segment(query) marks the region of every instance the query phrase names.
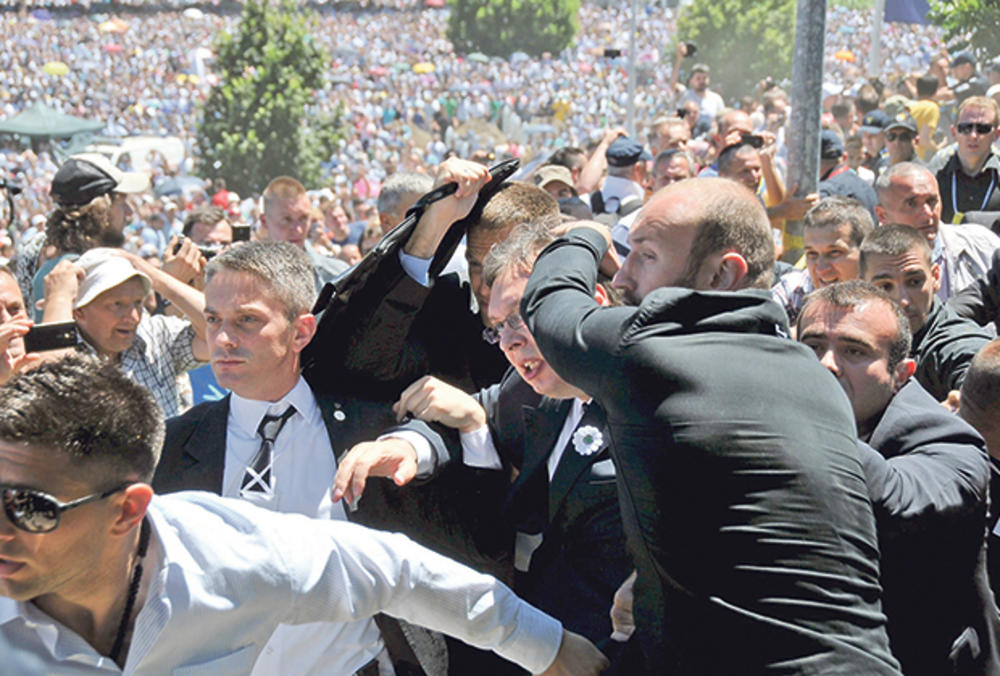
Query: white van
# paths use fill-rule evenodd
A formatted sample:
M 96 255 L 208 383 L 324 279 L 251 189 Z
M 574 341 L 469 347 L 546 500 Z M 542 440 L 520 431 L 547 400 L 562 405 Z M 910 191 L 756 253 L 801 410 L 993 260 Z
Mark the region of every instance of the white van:
M 154 136 L 134 136 L 116 140 L 103 139 L 99 142 L 88 145 L 84 152 L 91 153 L 99 153 L 108 158 L 111 163 L 117 167 L 120 161 L 127 157 L 131 164 L 131 170 L 148 173 L 152 170 L 149 159 L 150 152 L 156 152 L 162 155 L 170 169 L 177 169 L 185 159 L 186 153 L 184 143 L 179 137 L 173 136 L 162 137 Z

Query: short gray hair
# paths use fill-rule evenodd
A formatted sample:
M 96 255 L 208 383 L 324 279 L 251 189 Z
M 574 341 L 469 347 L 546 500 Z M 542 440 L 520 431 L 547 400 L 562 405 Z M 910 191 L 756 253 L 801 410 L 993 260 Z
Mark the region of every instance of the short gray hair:
M 297 246 L 286 242 L 266 241 L 255 241 L 236 245 L 215 256 L 206 266 L 206 286 L 219 271 L 225 270 L 250 274 L 265 284 L 284 306 L 286 315 L 291 321 L 301 314 L 310 311 L 315 300 L 316 294 L 313 266 L 305 252 Z
M 543 248 L 556 239 L 553 228 L 561 222 L 554 219 L 545 218 L 517 225 L 506 239 L 492 246 L 483 262 L 483 278 L 487 286 L 492 286 L 496 279 L 506 272 L 513 270 L 530 272 L 537 256 Z
M 890 167 L 878 176 L 874 184 L 874 187 L 877 194 L 879 205 L 884 206 L 883 196 L 891 189 L 892 180 L 897 177 L 904 177 L 913 175 L 926 174 L 934 178 L 934 174 L 922 165 L 912 162 L 900 162 Z
M 377 199 L 377 210 L 381 213 L 396 213 L 404 199 L 411 194 L 422 195 L 430 191 L 433 186 L 433 179 L 425 174 L 416 171 L 402 170 L 391 175 L 384 181 Z

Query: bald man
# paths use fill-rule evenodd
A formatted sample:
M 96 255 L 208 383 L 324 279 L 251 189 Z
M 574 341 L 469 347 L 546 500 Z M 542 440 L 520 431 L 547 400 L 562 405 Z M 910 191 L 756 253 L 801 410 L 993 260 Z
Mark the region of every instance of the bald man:
M 890 651 L 879 596 L 875 523 L 855 443 L 854 419 L 849 402 L 809 351 L 787 339 L 787 318 L 768 293 L 775 250 L 765 209 L 751 191 L 727 179 L 707 178 L 673 184 L 657 193 L 643 209 L 629 235 L 630 252 L 615 282 L 638 307 L 601 308 L 592 300 L 598 265 L 604 258 L 609 238 L 593 227 L 578 227 L 546 248 L 537 259 L 520 310 L 544 358 L 563 379 L 591 395 L 606 412 L 628 545 L 637 569 L 634 591 L 635 630 L 622 673 L 732 674 L 737 673 L 899 673 Z

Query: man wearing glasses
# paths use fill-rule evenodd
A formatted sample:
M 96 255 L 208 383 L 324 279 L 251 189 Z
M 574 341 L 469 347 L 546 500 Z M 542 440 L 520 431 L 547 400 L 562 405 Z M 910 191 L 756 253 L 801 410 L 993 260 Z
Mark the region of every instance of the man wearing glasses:
M 959 107 L 956 122 L 950 130 L 957 143 L 951 154 L 940 156 L 944 166 L 934 166 L 942 200 L 942 221 L 950 223 L 962 223 L 965 213 L 976 211 L 1000 211 L 1000 188 L 997 184 L 1000 173 L 1000 158 L 991 146 L 999 136 L 1000 107 L 995 100 L 984 96 L 972 96 L 963 101 Z
M 916 122 L 908 111 L 904 109 L 891 118 L 884 131 L 889 166 L 903 162 L 912 162 L 921 163 L 916 153 L 915 144 L 918 134 L 918 127 Z
M 551 674 L 597 674 L 607 663 L 591 644 L 519 599 L 500 583 L 419 546 L 400 535 L 373 532 L 352 524 L 270 512 L 239 501 L 228 501 L 206 493 L 154 496 L 150 485 L 163 435 L 162 417 L 150 394 L 115 368 L 85 357 L 71 356 L 26 373 L 0 390 L 0 613 L 0 650 L 5 674 L 197 673 L 247 674 L 278 623 L 349 622 L 383 610 L 494 650 L 530 671 Z

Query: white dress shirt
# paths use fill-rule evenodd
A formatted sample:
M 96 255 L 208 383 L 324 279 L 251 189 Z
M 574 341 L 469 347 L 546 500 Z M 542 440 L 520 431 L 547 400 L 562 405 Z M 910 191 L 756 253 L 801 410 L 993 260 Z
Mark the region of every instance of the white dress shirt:
M 500 457 L 489 433 L 489 427 L 485 425 L 473 431 L 460 434 L 463 456 L 463 463 L 467 466 L 484 469 L 501 469 L 502 465 Z M 580 422 L 584 414 L 583 405 L 589 403 L 578 398 L 574 398 L 561 430 L 560 434 L 550 452 L 547 463 L 548 476 L 550 481 L 553 477 L 567 445 Z
M 502 463 L 489 431 L 488 426 L 484 425 L 476 430 L 460 434 L 464 464 L 471 467 L 498 470 L 502 468 Z M 559 435 L 548 456 L 547 465 L 548 478 L 550 482 L 555 473 L 563 454 L 584 414 L 583 406 L 586 402 L 578 398 L 574 398 Z M 543 543 L 543 534 L 516 532 L 514 566 L 516 570 L 526 573 L 529 569 L 532 555 Z
M 227 422 L 226 449 L 222 494 L 226 497 L 242 497 L 259 506 L 273 511 L 300 514 L 313 518 L 346 520 L 343 500 L 333 504 L 331 496 L 336 463 L 327 428 L 312 391 L 302 377 L 286 395 L 276 402 L 250 400 L 233 393 Z M 377 656 L 383 648 L 380 632 L 372 619 L 366 618 L 355 622 L 331 624 L 323 623 L 278 627 L 261 654 L 253 672 L 254 676 L 276 676 L 282 674 L 351 674 Z M 245 471 L 260 448 L 261 440 L 256 431 L 264 415 L 281 415 L 289 404 L 297 410 L 287 421 L 274 441 L 271 471 L 273 494 L 250 493 L 245 498 L 240 492 Z M 417 453 L 422 462 L 421 471 L 427 471 L 429 444 Z
M 238 676 L 248 674 L 278 623 L 293 625 L 321 621 L 327 627 L 350 626 L 381 611 L 494 651 L 534 673 L 546 670 L 554 660 L 561 642 L 561 624 L 519 599 L 501 583 L 412 542 L 403 535 L 375 531 L 347 522 L 308 519 L 297 515 L 275 514 L 248 504 L 198 491 L 154 497 L 147 514 L 153 531 L 145 576 L 145 601 L 138 612 L 124 670 L 94 650 L 86 641 L 30 604 L 0 597 L 0 671 L 4 674 L 39 674 L 69 676 L 121 673 L 138 676 Z M 324 673 L 345 676 L 352 670 L 329 664 Z

